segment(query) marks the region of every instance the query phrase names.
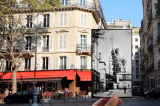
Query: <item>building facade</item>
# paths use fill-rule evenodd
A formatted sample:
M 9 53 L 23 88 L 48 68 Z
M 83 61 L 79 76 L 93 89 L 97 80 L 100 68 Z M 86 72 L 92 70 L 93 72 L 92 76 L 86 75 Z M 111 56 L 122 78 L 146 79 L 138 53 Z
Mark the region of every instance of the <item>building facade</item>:
M 159 46 L 160 48 L 159 41 L 159 33 L 160 23 L 159 19 L 160 19 L 158 10 L 155 9 L 155 3 L 157 3 L 160 1 L 156 0 L 144 0 L 142 1 L 143 5 L 143 19 L 141 22 L 140 34 L 141 42 L 141 68 L 143 75 L 142 73 L 143 81 L 143 87 L 148 89 L 149 90 L 156 87 L 160 87 L 160 79 L 159 62 Z
M 60 8 L 55 9 L 55 11 L 47 11 L 42 14 L 40 14 L 36 17 L 35 17 L 37 13 L 31 13 L 26 11 L 23 15 L 24 19 L 22 24 L 23 27 L 29 30 L 28 34 L 25 35 L 24 42 L 31 42 L 26 44 L 24 52 L 28 52 L 35 55 L 34 51 L 35 43 L 34 44 L 35 38 L 35 34 L 31 32 L 33 28 L 38 27 L 38 29 L 43 30 L 43 34 L 38 34 L 37 57 L 37 72 L 42 70 L 48 73 L 52 70 L 59 70 L 63 71 L 73 69 L 75 70 L 75 76 L 75 80 L 70 81 L 67 86 L 70 91 L 80 91 L 80 86 L 81 80 L 77 81 L 76 79 L 81 76 L 76 71 L 91 71 L 91 29 L 106 29 L 107 27 L 101 6 L 99 0 L 62 0 L 62 4 L 61 4 Z M 20 61 L 22 63 L 18 71 L 34 71 L 35 61 L 35 57 L 30 58 L 21 58 Z M 11 67 L 11 63 L 1 59 L 1 62 L 4 61 L 5 63 L 3 67 L 1 67 L 1 72 L 8 71 L 12 71 Z M 85 86 L 91 87 L 91 78 Z M 58 82 L 59 89 L 63 87 L 62 82 Z M 25 19 L 30 17 L 33 18 L 32 22 Z M 17 12 L 16 15 L 22 14 Z M 85 84 L 85 80 L 84 81 Z

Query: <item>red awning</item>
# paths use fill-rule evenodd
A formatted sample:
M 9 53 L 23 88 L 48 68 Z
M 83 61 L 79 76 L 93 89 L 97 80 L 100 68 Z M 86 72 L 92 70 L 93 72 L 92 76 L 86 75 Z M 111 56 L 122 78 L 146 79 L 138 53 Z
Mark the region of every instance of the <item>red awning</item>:
M 67 77 L 67 80 L 73 80 L 75 79 L 74 70 L 67 70 L 65 71 L 36 71 L 36 76 L 37 80 L 39 78 L 60 78 Z M 34 71 L 27 71 L 23 72 L 25 71 L 20 71 L 16 73 L 17 75 L 17 79 L 33 79 L 34 77 Z M 3 80 L 11 80 L 12 78 L 12 72 L 0 72 L 0 79 Z
M 91 71 L 77 71 L 78 76 L 79 74 L 80 80 L 81 81 L 91 81 Z

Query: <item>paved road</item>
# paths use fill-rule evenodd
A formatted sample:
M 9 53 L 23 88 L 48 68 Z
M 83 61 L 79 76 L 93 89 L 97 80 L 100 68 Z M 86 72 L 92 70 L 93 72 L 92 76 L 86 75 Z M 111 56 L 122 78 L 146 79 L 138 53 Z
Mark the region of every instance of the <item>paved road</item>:
M 147 100 L 142 97 L 136 96 L 132 97 L 134 98 L 121 98 L 123 102 L 122 106 L 160 106 L 160 99 L 155 100 L 153 99 Z M 78 98 L 77 102 L 75 99 L 76 98 L 69 98 L 71 99 L 67 99 L 64 103 L 64 100 L 63 99 L 59 99 L 55 100 L 54 98 L 54 102 L 53 106 L 92 106 L 92 104 L 98 99 L 93 98 L 95 99 L 87 98 L 87 100 L 86 100 L 83 98 Z M 0 104 L 0 106 L 29 106 L 29 104 Z M 45 105 L 43 106 L 50 106 L 49 102 L 50 101 L 46 99 L 45 101 Z M 40 102 L 38 105 L 39 106 L 41 106 Z

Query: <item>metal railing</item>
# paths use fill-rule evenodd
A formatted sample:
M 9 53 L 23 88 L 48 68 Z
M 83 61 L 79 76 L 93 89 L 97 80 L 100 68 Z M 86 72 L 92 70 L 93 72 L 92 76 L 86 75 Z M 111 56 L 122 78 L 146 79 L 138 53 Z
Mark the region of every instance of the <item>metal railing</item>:
M 49 52 L 49 47 L 42 47 L 42 52 Z
M 66 69 L 66 65 L 59 65 L 59 69 Z
M 43 71 L 44 70 L 48 70 L 48 66 L 42 66 Z
M 77 44 L 77 50 L 87 51 L 91 51 L 91 45 L 89 45 Z
M 87 65 L 81 65 L 80 68 L 83 69 L 87 69 Z
M 30 70 L 30 67 L 24 67 L 25 72 L 26 71 Z

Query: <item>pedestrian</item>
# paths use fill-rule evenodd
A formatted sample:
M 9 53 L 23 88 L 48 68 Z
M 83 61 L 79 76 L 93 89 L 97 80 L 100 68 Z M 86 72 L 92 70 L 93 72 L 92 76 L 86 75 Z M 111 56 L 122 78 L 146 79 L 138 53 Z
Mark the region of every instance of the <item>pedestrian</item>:
M 126 87 L 124 85 L 124 94 L 126 94 Z
M 114 94 L 116 95 L 114 95 L 110 98 L 102 98 L 95 102 L 92 106 L 118 106 L 122 105 L 122 100 L 120 100 L 118 95 Z
M 4 93 L 4 97 L 8 96 L 9 94 L 9 92 L 7 88 L 6 89 Z

